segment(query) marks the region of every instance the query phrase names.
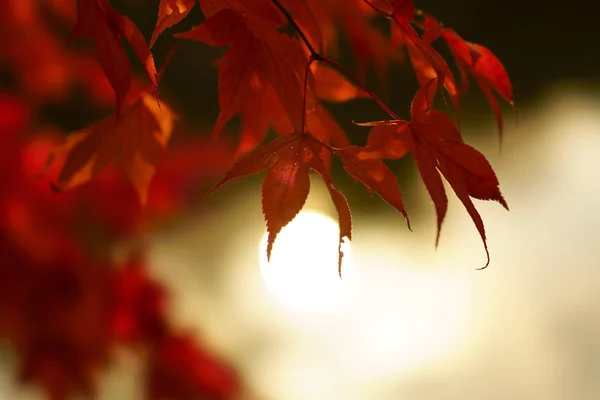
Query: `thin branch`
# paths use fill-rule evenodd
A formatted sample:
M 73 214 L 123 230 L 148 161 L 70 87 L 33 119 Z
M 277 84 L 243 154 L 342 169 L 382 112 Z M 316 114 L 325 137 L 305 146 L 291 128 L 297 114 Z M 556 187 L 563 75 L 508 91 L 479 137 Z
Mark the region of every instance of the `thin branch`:
M 307 37 L 299 26 L 295 21 L 292 16 L 286 8 L 281 4 L 279 0 L 271 0 L 272 2 L 280 11 L 286 18 L 290 24 L 294 27 L 298 34 L 309 50 L 313 59 L 317 61 L 321 61 L 322 57 L 314 48 L 310 42 Z
M 371 8 L 377 13 L 383 17 L 387 19 L 393 20 L 395 23 L 400 24 L 400 23 L 397 19 L 394 14 L 382 10 L 376 6 L 369 0 L 364 0 L 362 1 Z M 417 21 L 413 19 L 411 23 L 422 30 L 426 30 L 422 24 Z M 425 12 L 420 9 L 415 8 L 415 15 L 424 16 Z
M 308 81 L 308 77 L 310 72 L 310 68 L 312 64 L 315 60 L 313 56 L 311 55 L 309 59 L 309 61 L 305 71 L 304 82 L 304 92 L 302 108 L 303 112 L 302 117 L 302 125 L 301 123 L 302 132 L 306 132 L 307 130 L 306 122 L 307 116 L 307 108 L 306 104 L 307 104 Z
M 333 66 L 345 74 L 351 79 L 375 101 L 375 102 L 395 120 L 400 120 L 401 118 L 396 114 L 372 91 L 354 74 L 349 70 L 345 67 L 336 61 L 326 57 L 322 57 L 321 61 Z
M 289 22 L 296 30 L 301 39 L 311 53 L 311 61 L 309 61 L 309 68 L 313 61 L 322 62 L 329 64 L 345 74 L 357 85 L 362 89 L 386 112 L 395 120 L 399 120 L 401 118 L 396 114 L 371 90 L 354 74 L 345 67 L 336 61 L 322 55 L 314 49 L 307 37 L 288 11 L 282 5 L 279 0 L 271 0 L 274 5 L 279 9 Z M 305 81 L 306 81 L 309 69 L 307 67 L 307 73 L 305 76 Z M 305 97 L 304 102 L 306 99 L 306 88 L 305 91 Z M 366 0 L 367 3 L 370 3 Z
M 391 13 L 387 13 L 377 7 L 369 0 L 363 0 L 367 5 L 379 14 L 387 18 L 392 18 L 392 14 Z
M 328 144 L 319 138 L 311 135 L 313 140 L 317 141 L 318 143 L 329 151 L 334 154 L 335 154 L 340 150 Z

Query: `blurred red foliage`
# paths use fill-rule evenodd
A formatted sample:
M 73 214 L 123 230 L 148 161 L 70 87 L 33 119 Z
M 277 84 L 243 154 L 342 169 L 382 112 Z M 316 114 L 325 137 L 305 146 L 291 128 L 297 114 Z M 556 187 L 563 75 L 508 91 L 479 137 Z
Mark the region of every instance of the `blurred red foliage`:
M 44 387 L 51 400 L 64 400 L 72 393 L 93 394 L 98 370 L 107 366 L 115 346 L 125 346 L 137 352 L 150 355 L 147 381 L 149 398 L 189 399 L 193 398 L 232 399 L 239 389 L 238 377 L 232 369 L 217 359 L 205 348 L 170 323 L 165 307 L 167 290 L 148 274 L 143 254 L 131 254 L 129 261 L 116 264 L 104 249 L 134 234 L 158 219 L 172 216 L 186 200 L 186 189 L 207 175 L 224 171 L 233 149 L 220 145 L 204 143 L 173 149 L 152 185 L 146 212 L 141 212 L 137 196 L 124 179 L 111 169 L 90 184 L 65 193 L 56 193 L 40 175 L 56 138 L 48 132 L 26 135 L 32 112 L 24 103 L 8 95 L 1 95 L 0 204 L 0 335 L 10 340 L 20 360 L 20 379 L 24 382 L 34 382 Z
M 92 395 L 95 391 L 100 370 L 108 367 L 116 348 L 126 347 L 141 357 L 148 357 L 148 371 L 143 383 L 149 399 L 169 398 L 185 400 L 193 398 L 231 399 L 240 391 L 240 383 L 236 372 L 201 344 L 172 324 L 166 311 L 167 290 L 148 273 L 142 249 L 132 252 L 123 263 L 111 258 L 109 249 L 118 242 L 146 231 L 159 221 L 174 216 L 189 199 L 194 187 L 205 179 L 222 173 L 229 165 L 234 149 L 227 144 L 203 140 L 175 145 L 165 157 L 150 187 L 147 207 L 142 211 L 136 194 L 123 176 L 113 169 L 106 170 L 92 183 L 64 193 L 54 191 L 43 173 L 56 177 L 56 166 L 45 172 L 47 158 L 64 134 L 58 127 L 50 127 L 39 120 L 39 106 L 45 102 L 64 100 L 74 88 L 84 88 L 93 106 L 106 107 L 114 101 L 113 92 L 93 53 L 69 49 L 66 40 L 49 27 L 56 17 L 69 25 L 75 21 L 74 1 L 0 0 L 0 63 L 9 66 L 15 82 L 13 90 L 0 93 L 0 336 L 9 340 L 19 360 L 19 381 L 41 385 L 50 400 L 64 400 L 76 393 Z

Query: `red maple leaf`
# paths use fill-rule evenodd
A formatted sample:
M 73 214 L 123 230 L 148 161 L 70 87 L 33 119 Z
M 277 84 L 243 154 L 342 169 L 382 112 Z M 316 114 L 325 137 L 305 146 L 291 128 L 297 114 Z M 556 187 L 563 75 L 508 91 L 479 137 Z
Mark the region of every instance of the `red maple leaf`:
M 414 4 L 412 0 L 391 1 L 392 0 L 382 0 L 381 2 L 385 4 L 387 8 L 378 8 L 374 6 L 381 14 L 387 16 L 392 22 L 392 43 L 396 45 L 405 45 L 408 51 L 414 69 L 421 87 L 426 86 L 433 78 L 440 89 L 444 86 L 450 95 L 453 105 L 457 110 L 459 105 L 458 98 L 458 93 L 453 75 L 449 67 L 443 58 L 429 43 L 420 37 L 411 24 L 414 20 L 415 10 Z M 433 97 L 427 98 L 430 105 Z
M 351 217 L 348 204 L 344 196 L 333 186 L 332 179 L 320 156 L 324 144 L 308 133 L 292 133 L 278 138 L 246 154 L 236 162 L 223 179 L 211 190 L 210 194 L 226 183 L 234 179 L 268 170 L 262 185 L 262 207 L 267 225 L 268 234 L 267 257 L 269 258 L 276 238 L 281 229 L 289 223 L 303 207 L 310 191 L 309 169 L 314 170 L 323 178 L 338 212 L 340 231 L 338 268 L 341 268 L 342 255 L 341 246 L 344 236 L 351 240 Z
M 514 107 L 512 86 L 506 70 L 498 58 L 487 48 L 478 44 L 465 41 L 452 28 L 444 28 L 436 19 L 429 15 L 425 15 L 424 25 L 425 29 L 424 36 L 430 42 L 440 37 L 446 42 L 457 64 L 461 77 L 461 86 L 460 91 L 463 93 L 467 91 L 469 82 L 467 72 L 472 75 L 489 103 L 495 116 L 501 139 L 503 132 L 503 121 L 501 108 L 493 94 L 491 88 L 502 98 Z
M 389 42 L 383 33 L 373 24 L 372 17 L 375 13 L 364 0 L 306 0 L 319 24 L 323 33 L 324 47 L 323 51 L 330 56 L 337 56 L 337 48 L 340 41 L 340 31 L 344 32 L 344 38 L 348 43 L 357 63 L 357 75 L 363 79 L 366 75 L 370 64 L 374 64 L 382 83 L 385 82 L 390 61 L 402 61 L 401 53 L 390 49 Z
M 369 97 L 369 95 L 352 83 L 338 71 L 326 64 L 321 63 L 319 64 L 314 64 L 313 71 L 315 82 L 315 90 L 318 98 L 326 101 L 335 102 L 344 102 L 358 98 L 365 97 Z
M 278 234 L 298 213 L 304 205 L 310 190 L 309 170 L 313 169 L 323 178 L 338 212 L 340 231 L 338 268 L 341 268 L 342 255 L 341 246 L 344 236 L 351 240 L 351 214 L 345 197 L 333 185 L 332 178 L 325 165 L 321 155 L 324 149 L 333 152 L 341 159 L 347 172 L 399 211 L 408 219 L 396 178 L 390 169 L 379 159 L 373 158 L 369 150 L 358 146 L 351 146 L 340 149 L 331 148 L 309 133 L 295 133 L 282 136 L 244 155 L 230 170 L 222 181 L 217 184 L 210 194 L 229 181 L 234 179 L 268 170 L 262 186 L 262 202 L 268 233 L 267 257 L 270 258 L 272 247 Z
M 128 18 L 115 11 L 107 0 L 77 0 L 77 23 L 73 31 L 73 35 L 81 35 L 93 38 L 97 57 L 103 69 L 115 92 L 117 107 L 117 115 L 120 115 L 122 105 L 130 90 L 131 82 L 131 72 L 127 55 L 121 44 L 121 39 L 125 39 L 129 44 L 138 58 L 143 64 L 154 88 L 157 86 L 157 73 L 153 57 L 149 50 L 147 42 L 135 24 Z
M 344 169 L 352 176 L 364 184 L 366 188 L 378 194 L 382 199 L 395 208 L 405 217 L 410 229 L 410 223 L 402 199 L 402 195 L 400 191 L 396 177 L 393 173 L 380 159 L 376 159 L 372 157 L 369 151 L 362 147 L 358 146 L 351 146 L 341 149 L 335 149 L 335 154 L 341 159 L 344 164 Z
M 242 131 L 237 156 L 253 149 L 264 140 L 269 126 L 272 125 L 277 133 L 286 134 L 294 130 L 281 105 L 271 85 L 263 88 L 259 84 L 256 88 L 254 100 L 247 105 L 242 113 Z M 319 100 L 334 102 L 344 102 L 355 98 L 367 96 L 364 92 L 351 83 L 341 74 L 334 69 L 325 64 L 319 63 L 312 63 L 311 67 L 315 82 L 315 93 Z M 347 147 L 350 143 L 344 131 L 323 105 L 315 104 L 313 108 L 306 110 L 306 130 L 325 143 L 340 147 Z M 327 168 L 330 166 L 331 153 L 324 150 L 321 155 Z
M 125 110 L 119 120 L 116 115 L 112 115 L 76 133 L 72 134 L 61 144 L 56 149 L 49 159 L 49 163 L 55 158 L 64 157 L 64 163 L 58 177 L 56 187 L 60 190 L 66 190 L 86 182 L 94 177 L 111 162 L 115 163 L 124 171 L 136 190 L 142 205 L 146 204 L 148 188 L 172 132 L 175 118 L 170 109 L 163 103 L 160 107 L 149 93 L 145 92 Z
M 197 0 L 161 0 L 159 5 L 157 22 L 150 41 L 150 47 L 152 47 L 159 36 L 167 29 L 182 21 L 190 12 Z
M 412 121 L 408 122 L 402 120 L 379 123 L 371 130 L 370 139 L 371 145 L 366 148 L 370 153 L 383 158 L 400 158 L 407 150 L 411 152 L 427 190 L 434 203 L 437 214 L 437 227 L 436 246 L 438 242 L 442 225 L 446 214 L 448 201 L 441 176 L 448 182 L 470 215 L 483 241 L 487 257 L 486 268 L 490 261 L 483 222 L 470 197 L 485 200 L 496 200 L 508 209 L 507 204 L 499 189 L 499 182 L 491 166 L 483 154 L 464 142 L 458 129 L 447 115 L 437 110 L 429 109 L 428 100 L 435 89 L 433 80 L 429 85 L 419 90 L 413 100 L 411 108 Z
M 308 57 L 305 53 L 300 42 L 285 34 L 277 31 L 278 25 L 274 24 L 271 18 L 259 19 L 259 13 L 248 4 L 245 8 L 222 8 L 203 23 L 190 31 L 175 36 L 195 40 L 214 46 L 229 46 L 228 50 L 220 62 L 218 78 L 220 111 L 214 131 L 214 137 L 218 136 L 223 127 L 235 114 L 244 113 L 247 108 L 251 108 L 257 97 L 264 90 L 274 89 L 277 97 L 295 130 L 302 131 L 304 80 L 308 64 Z M 310 82 L 313 74 L 308 71 Z

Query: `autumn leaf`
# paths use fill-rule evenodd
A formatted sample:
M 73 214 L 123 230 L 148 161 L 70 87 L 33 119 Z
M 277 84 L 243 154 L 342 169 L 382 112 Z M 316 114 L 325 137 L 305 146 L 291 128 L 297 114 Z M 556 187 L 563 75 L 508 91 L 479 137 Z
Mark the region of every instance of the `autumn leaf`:
M 369 97 L 369 95 L 352 83 L 336 70 L 326 64 L 315 64 L 313 71 L 315 82 L 315 89 L 317 97 L 320 99 L 332 102 L 344 102 L 358 98 L 365 97 Z
M 276 132 L 280 134 L 285 134 L 294 130 L 281 103 L 279 102 L 277 94 L 274 89 L 270 84 L 260 85 L 260 90 L 254 92 L 248 104 L 242 109 L 241 116 L 242 128 L 238 147 L 236 153 L 235 159 L 237 159 L 243 154 L 254 149 L 263 142 L 268 132 L 269 127 L 273 126 Z M 264 111 L 269 109 L 269 113 Z
M 491 107 L 496 119 L 499 131 L 500 140 L 502 139 L 503 129 L 503 122 L 502 111 L 490 88 L 492 88 L 507 102 L 514 107 L 512 88 L 508 75 L 504 67 L 495 55 L 489 50 L 483 46 L 473 43 L 465 42 L 452 30 L 445 30 L 443 35 L 459 65 L 471 73 L 479 86 Z M 466 89 L 466 76 L 463 80 Z M 478 54 L 474 58 L 472 54 Z
M 370 4 L 380 14 L 391 20 L 391 43 L 393 47 L 405 46 L 421 88 L 427 85 L 433 79 L 440 89 L 445 88 L 449 95 L 454 108 L 458 111 L 459 101 L 454 77 L 444 58 L 431 46 L 428 36 L 420 37 L 411 24 L 414 20 L 415 8 L 412 0 L 380 0 Z M 433 104 L 433 95 L 428 98 L 429 105 Z
M 399 131 L 403 129 L 408 129 L 407 124 L 392 125 L 386 124 L 380 124 L 375 126 L 370 130 L 366 146 L 361 155 L 361 158 L 366 159 L 398 159 L 402 157 L 407 153 L 408 149 L 405 143 L 398 139 Z
M 180 38 L 192 39 L 214 46 L 229 46 L 228 51 L 219 64 L 219 97 L 221 109 L 213 135 L 218 135 L 228 121 L 236 114 L 242 114 L 242 134 L 238 155 L 248 151 L 262 141 L 270 125 L 274 125 L 280 134 L 304 129 L 302 123 L 304 88 L 304 75 L 309 61 L 299 42 L 285 35 L 275 32 L 255 31 L 241 13 L 236 11 L 241 7 L 232 1 L 217 1 L 219 10 L 215 12 L 202 24 L 189 31 L 176 35 Z M 325 141 L 344 146 L 348 144 L 344 133 L 327 111 L 316 105 L 314 96 L 331 101 L 346 101 L 353 98 L 365 96 L 364 92 L 351 83 L 342 75 L 328 66 L 314 64 L 308 78 L 309 82 L 306 126 L 311 133 Z M 310 11 L 303 8 L 292 8 L 301 15 L 309 15 Z M 324 152 L 322 156 L 330 158 L 330 153 Z
M 440 36 L 446 42 L 457 64 L 461 77 L 461 93 L 466 92 L 469 84 L 467 72 L 473 76 L 489 104 L 495 116 L 498 127 L 500 139 L 502 139 L 503 129 L 503 122 L 502 111 L 491 89 L 495 91 L 500 97 L 514 107 L 512 86 L 506 70 L 498 58 L 487 48 L 478 44 L 465 41 L 452 28 L 443 28 L 440 23 L 431 16 L 427 15 L 424 23 L 429 40 L 433 40 Z
M 125 111 L 119 120 L 113 115 L 69 136 L 63 144 L 58 146 L 51 157 L 57 157 L 66 154 L 64 163 L 60 172 L 56 186 L 60 190 L 66 190 L 89 181 L 110 163 L 116 163 L 124 171 L 136 190 L 142 205 L 146 204 L 148 187 L 171 134 L 175 117 L 164 103 L 159 106 L 153 96 L 146 92 Z
M 294 20 L 299 26 L 317 51 L 324 51 L 323 47 L 325 43 L 319 22 L 310 7 L 307 1 L 288 0 L 278 0 L 282 5 L 291 15 Z M 292 34 L 295 32 L 289 32 Z
M 203 13 L 208 20 L 223 10 L 232 10 L 244 20 L 252 34 L 261 38 L 265 39 L 277 32 L 280 29 L 284 29 L 286 25 L 287 21 L 281 12 L 277 10 L 271 0 L 200 0 L 200 6 Z
M 344 164 L 344 168 L 349 174 L 362 183 L 369 190 L 376 193 L 385 201 L 400 212 L 405 218 L 410 230 L 410 222 L 402 200 L 402 195 L 400 191 L 396 177 L 393 173 L 381 160 L 370 157 L 368 151 L 361 147 L 357 146 L 350 146 L 343 149 L 335 149 L 335 154 L 338 155 Z
M 413 19 L 415 11 L 415 8 L 413 0 L 394 0 L 393 5 L 393 15 L 397 18 L 404 23 L 410 23 Z
M 405 43 L 409 48 L 409 54 L 412 52 L 411 59 L 418 59 L 418 62 L 413 61 L 413 66 L 418 77 L 427 74 L 435 74 L 436 82 L 440 88 L 447 84 L 447 80 L 452 83 L 453 78 L 450 70 L 447 64 L 441 55 L 429 44 L 423 41 L 411 25 L 401 19 L 396 18 L 393 20 L 396 24 L 392 24 L 392 34 L 397 37 L 396 41 L 400 43 Z M 420 78 L 420 85 L 423 86 L 426 82 Z M 431 72 L 423 70 L 424 68 L 431 69 Z M 451 91 L 450 95 L 455 95 Z
M 442 224 L 446 214 L 448 202 L 441 176 L 448 182 L 471 217 L 482 239 L 488 260 L 483 268 L 488 266 L 490 260 L 483 221 L 470 198 L 497 201 L 508 209 L 507 204 L 499 189 L 499 182 L 491 166 L 482 153 L 465 143 L 453 122 L 445 113 L 428 108 L 429 86 L 419 90 L 415 96 L 411 108 L 412 122 L 400 121 L 391 121 L 386 124 L 379 124 L 372 129 L 371 135 L 374 135 L 373 131 L 378 130 L 383 133 L 377 133 L 385 140 L 384 135 L 387 135 L 390 145 L 395 141 L 403 143 L 412 154 L 423 181 L 436 209 L 437 217 L 437 225 L 436 246 L 439 240 Z
M 262 185 L 262 207 L 268 231 L 267 256 L 269 260 L 273 245 L 278 234 L 302 209 L 309 194 L 310 188 L 309 169 L 315 170 L 322 177 L 329 191 L 338 213 L 340 230 L 338 269 L 341 269 L 342 256 L 341 245 L 344 236 L 351 240 L 351 217 L 349 207 L 345 198 L 333 185 L 331 177 L 320 156 L 323 146 L 321 142 L 309 133 L 294 133 L 278 137 L 274 140 L 247 153 L 236 162 L 222 180 L 209 192 L 208 196 L 226 183 L 232 180 L 268 170 Z
M 374 10 L 363 0 L 305 0 L 317 20 L 323 34 L 324 48 L 323 52 L 329 56 L 338 57 L 338 48 L 341 41 L 348 43 L 357 65 L 357 76 L 365 78 L 369 68 L 372 64 L 376 69 L 381 84 L 385 84 L 391 61 L 403 62 L 402 53 L 390 48 L 388 39 L 372 20 Z
M 175 37 L 194 40 L 206 43 L 211 46 L 217 47 L 228 46 L 237 40 L 242 38 L 243 35 L 247 35 L 249 31 L 246 23 L 240 15 L 231 9 L 224 9 L 201 24 L 188 31 L 174 35 Z
M 131 75 L 130 66 L 127 55 L 121 44 L 121 39 L 125 39 L 129 44 L 138 58 L 143 64 L 153 87 L 157 86 L 157 73 L 153 57 L 149 50 L 147 42 L 135 24 L 128 18 L 115 11 L 107 0 L 77 0 L 77 22 L 72 34 L 74 36 L 79 35 L 93 38 L 97 57 L 103 69 L 115 92 L 117 107 L 117 117 L 121 112 L 123 103 L 130 90 L 131 82 Z
M 343 254 L 341 246 L 343 241 L 343 237 L 347 237 L 350 241 L 352 238 L 352 221 L 351 212 L 346 197 L 338 190 L 334 187 L 331 176 L 327 168 L 327 166 L 318 155 L 322 153 L 321 144 L 315 141 L 310 141 L 309 146 L 311 147 L 312 153 L 316 156 L 312 159 L 311 168 L 317 172 L 322 178 L 327 187 L 337 212 L 338 216 L 339 233 L 338 252 L 338 273 L 341 279 L 342 275 L 342 269 Z
M 315 109 L 312 110 L 308 113 L 306 122 L 308 131 L 322 142 L 338 147 L 346 147 L 350 145 L 350 142 L 345 132 L 329 112 L 321 105 L 317 105 Z M 321 157 L 327 169 L 329 169 L 331 165 L 331 161 L 332 153 L 324 147 L 321 153 Z
M 438 55 L 432 55 L 430 58 L 411 41 L 407 41 L 405 44 L 412 65 L 421 88 L 426 87 L 433 79 L 439 86 L 440 76 L 443 77 L 443 85 L 450 97 L 452 104 L 457 112 L 458 117 L 459 101 L 459 91 L 456 85 L 455 79 L 451 71 L 445 62 L 440 62 L 438 68 L 434 65 L 431 57 L 439 60 Z M 435 90 L 429 90 L 429 95 L 427 99 L 429 105 L 433 105 L 433 98 L 435 94 Z M 439 73 L 443 70 L 443 76 Z
M 310 190 L 310 183 L 308 171 L 309 166 L 306 158 L 313 158 L 314 154 L 304 154 L 307 150 L 302 144 L 294 143 L 295 144 L 278 151 L 279 159 L 268 171 L 262 185 L 262 209 L 266 220 L 268 233 L 267 257 L 270 258 L 272 247 L 276 237 L 282 228 L 290 222 L 303 207 Z
M 295 131 L 302 131 L 304 87 L 304 78 L 309 60 L 299 41 L 268 27 L 265 21 L 260 29 L 255 26 L 257 23 L 253 13 L 242 14 L 231 8 L 223 8 L 210 17 L 202 24 L 189 31 L 174 36 L 200 41 L 213 46 L 229 46 L 228 50 L 220 62 L 218 78 L 220 111 L 214 130 L 214 137 L 217 137 L 227 122 L 235 115 L 244 112 L 252 103 L 263 89 L 269 86 L 273 88 Z M 315 106 L 313 92 L 314 80 L 309 70 L 308 108 Z
M 265 139 L 269 126 L 273 126 L 276 132 L 283 135 L 294 130 L 272 86 L 267 83 L 260 86 L 260 89 L 249 94 L 251 99 L 244 107 L 241 114 L 242 128 L 236 158 L 258 146 Z M 334 118 L 323 105 L 317 104 L 306 112 L 306 130 L 325 143 L 340 147 L 347 147 L 350 143 L 345 132 Z M 321 83 L 318 71 L 315 75 L 317 95 L 325 97 L 332 101 L 339 100 L 340 96 L 347 98 L 362 96 L 361 92 L 338 73 L 334 79 L 326 78 L 330 83 L 323 92 L 318 91 Z M 324 149 L 321 156 L 326 166 L 329 167 L 332 153 Z M 334 91 L 337 87 L 345 91 L 336 97 Z
M 277 95 L 271 85 L 255 81 L 255 91 L 252 96 L 252 100 L 247 103 L 242 111 L 242 129 L 240 143 L 237 154 L 239 155 L 251 150 L 262 142 L 270 125 L 274 126 L 276 133 L 285 134 L 293 130 L 283 107 L 278 101 Z M 315 94 L 320 99 L 332 102 L 343 102 L 356 98 L 366 96 L 366 93 L 347 80 L 343 75 L 325 64 L 313 63 L 313 71 L 315 82 Z M 322 104 L 315 104 L 312 108 L 308 109 L 305 122 L 307 131 L 324 142 L 339 147 L 347 147 L 350 143 L 345 132 Z M 329 167 L 331 158 L 331 152 L 323 151 L 321 156 L 327 167 Z
M 160 35 L 167 29 L 182 21 L 190 12 L 197 0 L 161 0 L 160 5 L 159 3 L 158 17 L 155 28 L 150 41 L 150 48 L 153 46 L 159 35 Z
M 242 128 L 240 140 L 236 154 L 235 159 L 255 148 L 264 140 L 270 124 L 278 134 L 284 135 L 293 129 L 281 105 L 277 103 L 277 97 L 272 88 L 266 88 L 261 93 L 244 111 L 242 115 Z M 318 104 L 312 109 L 307 111 L 306 120 L 307 131 L 324 143 L 339 147 L 345 147 L 351 144 L 345 132 L 331 114 L 322 106 Z M 320 156 L 328 170 L 330 166 L 332 157 L 331 152 L 323 147 Z M 270 113 L 264 113 L 264 109 L 269 109 Z

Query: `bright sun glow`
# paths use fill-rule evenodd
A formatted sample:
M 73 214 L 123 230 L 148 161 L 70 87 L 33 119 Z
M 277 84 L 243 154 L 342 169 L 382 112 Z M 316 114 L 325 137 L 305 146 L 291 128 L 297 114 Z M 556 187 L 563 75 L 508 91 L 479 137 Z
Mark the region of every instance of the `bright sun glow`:
M 348 299 L 353 257 L 349 243 L 344 242 L 342 248 L 344 255 L 342 266 L 342 279 L 337 275 L 339 228 L 337 222 L 327 216 L 316 212 L 302 211 L 278 235 L 274 244 L 270 261 L 266 258 L 267 234 L 261 239 L 259 247 L 261 272 L 267 287 L 280 299 L 297 308 L 312 309 L 334 308 Z

